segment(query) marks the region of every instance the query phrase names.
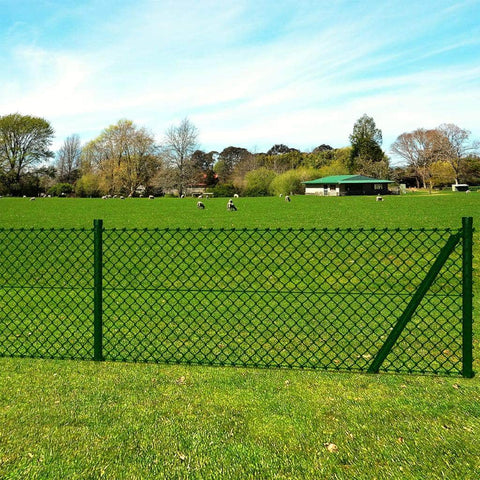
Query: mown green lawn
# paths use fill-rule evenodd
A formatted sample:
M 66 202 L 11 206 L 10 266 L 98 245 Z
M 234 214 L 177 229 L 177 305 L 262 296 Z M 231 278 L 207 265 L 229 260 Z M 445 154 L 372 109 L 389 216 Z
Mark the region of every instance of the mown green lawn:
M 0 358 L 0 478 L 39 479 L 247 478 L 432 479 L 480 479 L 480 382 L 476 379 L 382 374 L 374 375 L 279 369 L 255 369 L 77 361 L 18 359 Z M 196 210 L 194 199 L 128 199 L 124 200 L 76 199 L 0 199 L 0 227 L 91 228 L 93 218 L 103 218 L 107 228 L 290 228 L 383 228 L 460 227 L 462 216 L 473 216 L 475 226 L 480 214 L 480 193 L 392 197 L 376 203 L 374 198 L 330 198 L 294 197 L 290 205 L 277 198 L 237 198 L 238 212 L 226 212 L 226 199 L 206 199 L 206 211 Z M 478 311 L 479 233 L 475 233 L 475 318 Z M 478 324 L 474 324 L 475 348 L 474 357 L 478 357 Z M 474 370 L 479 371 L 480 362 L 475 359 Z

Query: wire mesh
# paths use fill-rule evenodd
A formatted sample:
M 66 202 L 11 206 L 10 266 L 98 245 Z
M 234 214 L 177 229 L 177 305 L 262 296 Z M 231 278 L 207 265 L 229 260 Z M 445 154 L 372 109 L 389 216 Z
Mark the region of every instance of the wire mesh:
M 243 366 L 304 368 L 366 371 L 449 236 L 459 230 L 440 229 L 137 229 L 104 229 L 103 234 L 103 357 L 108 360 Z M 89 230 L 0 230 L 0 355 L 73 358 L 93 358 L 93 232 Z M 462 368 L 462 265 L 461 245 L 457 245 L 382 366 L 383 371 L 459 374 Z

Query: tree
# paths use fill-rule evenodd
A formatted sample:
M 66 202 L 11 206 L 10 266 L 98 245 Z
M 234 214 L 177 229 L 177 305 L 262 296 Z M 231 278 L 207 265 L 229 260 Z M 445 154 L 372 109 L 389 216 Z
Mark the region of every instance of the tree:
M 384 154 L 381 148 L 382 140 L 382 134 L 381 130 L 377 128 L 373 118 L 364 114 L 354 125 L 352 134 L 349 137 L 352 147 L 348 168 L 351 173 L 354 173 L 358 162 L 375 162 L 384 160 Z
M 16 113 L 0 117 L 0 172 L 7 191 L 12 194 L 22 194 L 22 177 L 36 165 L 53 157 L 53 152 L 48 149 L 52 143 L 54 131 L 49 122 L 42 118 Z
M 278 155 L 288 153 L 292 151 L 296 151 L 299 152 L 299 150 L 292 148 L 289 147 L 283 144 L 276 144 L 270 148 L 267 152 L 266 154 L 269 155 Z
M 452 183 L 455 175 L 454 169 L 450 163 L 442 160 L 438 160 L 431 163 L 430 170 L 431 174 L 429 180 L 429 184 L 430 188 L 444 186 Z
M 250 196 L 264 196 L 269 195 L 270 189 L 270 185 L 272 181 L 275 177 L 275 172 L 263 167 L 256 170 L 252 170 L 245 175 L 245 182 L 246 186 L 245 191 L 245 195 Z
M 282 195 L 293 194 L 300 194 L 304 193 L 305 189 L 304 185 L 301 183 L 304 181 L 316 179 L 322 176 L 319 170 L 312 168 L 303 168 L 289 170 L 275 177 L 270 184 L 270 192 L 275 195 L 284 194 Z
M 465 158 L 461 165 L 461 169 L 460 174 L 464 182 L 472 185 L 476 185 L 480 184 L 480 156 L 474 155 L 470 155 Z
M 164 157 L 169 165 L 171 165 L 176 170 L 176 178 L 175 183 L 180 195 L 184 192 L 186 186 L 193 183 L 198 172 L 195 168 L 191 160 L 193 154 L 197 147 L 198 131 L 196 127 L 185 117 L 178 126 L 172 126 L 166 131 L 163 148 Z
M 245 161 L 249 163 L 254 157 L 246 148 L 230 146 L 226 148 L 219 154 L 218 159 L 214 167 L 215 172 L 219 175 L 220 181 L 224 183 L 229 181 L 235 167 L 242 162 Z
M 439 133 L 438 138 L 438 149 L 442 160 L 447 161 L 451 166 L 454 172 L 455 179 L 455 183 L 459 183 L 460 172 L 464 158 L 470 153 L 474 153 L 478 146 L 478 142 L 469 142 L 469 139 L 471 132 L 465 129 L 463 129 L 454 124 L 442 124 L 437 129 Z
M 408 133 L 403 133 L 397 137 L 396 141 L 392 144 L 391 149 L 392 153 L 396 154 L 407 161 L 407 165 L 413 169 L 421 180 L 423 188 L 427 188 L 427 184 L 431 174 L 430 168 L 437 154 L 438 144 L 438 131 L 434 130 L 428 130 L 420 128 Z
M 318 154 L 326 151 L 330 151 L 334 149 L 329 145 L 325 144 L 322 144 L 313 149 L 312 153 L 314 154 Z
M 73 183 L 78 178 L 80 170 L 80 161 L 82 149 L 81 147 L 80 138 L 77 134 L 73 134 L 65 139 L 64 143 L 57 153 L 57 173 L 59 182 Z
M 98 137 L 87 144 L 82 151 L 82 170 L 83 174 L 92 173 L 98 175 L 98 187 L 102 192 L 111 194 L 120 193 L 134 195 L 138 187 L 142 185 L 147 188 L 159 165 L 158 150 L 152 134 L 144 128 L 139 128 L 130 120 L 122 119 L 104 130 Z
M 213 169 L 213 165 L 218 154 L 218 152 L 212 151 L 208 153 L 201 150 L 197 150 L 192 154 L 191 161 L 193 170 L 197 173 L 196 177 L 199 183 L 203 184 L 207 187 L 211 187 L 215 186 L 218 181 L 218 177 L 215 173 Z

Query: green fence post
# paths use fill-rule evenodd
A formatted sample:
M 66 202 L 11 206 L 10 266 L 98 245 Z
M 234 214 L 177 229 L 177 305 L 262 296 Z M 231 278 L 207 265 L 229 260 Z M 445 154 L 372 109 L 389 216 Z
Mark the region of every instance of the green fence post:
M 462 240 L 462 245 L 463 249 L 462 254 L 462 308 L 463 312 L 462 325 L 462 373 L 463 377 L 470 378 L 474 377 L 473 366 L 473 355 L 472 350 L 473 346 L 472 323 L 473 319 L 472 310 L 472 299 L 473 295 L 472 290 L 473 277 L 472 266 L 473 221 L 473 217 L 462 217 Z
M 103 335 L 102 302 L 102 273 L 103 259 L 102 244 L 103 220 L 95 219 L 94 222 L 94 361 L 103 361 Z

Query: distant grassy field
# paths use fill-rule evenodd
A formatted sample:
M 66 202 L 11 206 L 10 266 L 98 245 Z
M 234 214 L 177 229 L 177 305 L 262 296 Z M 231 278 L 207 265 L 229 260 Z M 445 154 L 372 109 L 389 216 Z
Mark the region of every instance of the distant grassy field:
M 226 209 L 227 199 L 219 198 L 204 200 L 207 209 L 203 211 L 196 209 L 196 198 L 158 198 L 154 200 L 142 199 L 70 199 L 48 198 L 31 201 L 27 198 L 0 198 L 0 227 L 55 228 L 91 227 L 94 218 L 102 218 L 106 228 L 200 228 L 284 228 L 288 227 L 319 228 L 375 227 L 404 228 L 458 227 L 462 216 L 480 217 L 480 192 L 470 194 L 450 193 L 431 195 L 410 195 L 386 197 L 384 202 L 376 202 L 374 197 L 330 197 L 294 196 L 290 204 L 277 197 L 234 199 L 239 211 L 230 213 Z
M 480 383 L 477 377 L 471 380 L 397 375 L 336 374 L 302 371 L 200 367 L 37 360 L 0 358 L 0 478 L 82 479 L 205 478 L 295 478 L 382 479 L 393 478 L 438 479 L 476 479 L 480 477 Z M 196 210 L 196 199 L 128 199 L 124 200 L 76 199 L 0 199 L 0 228 L 91 227 L 93 218 L 104 218 L 105 228 L 325 228 L 383 228 L 460 227 L 461 216 L 473 216 L 475 227 L 480 214 L 480 194 L 451 194 L 439 195 L 410 195 L 386 198 L 382 203 L 371 197 L 343 198 L 294 197 L 289 205 L 279 198 L 238 198 L 238 212 L 226 212 L 226 199 L 205 199 L 206 211 Z M 479 232 L 475 234 L 475 306 L 478 313 Z M 474 325 L 477 347 L 479 327 Z M 480 361 L 475 360 L 475 370 L 479 371 Z

